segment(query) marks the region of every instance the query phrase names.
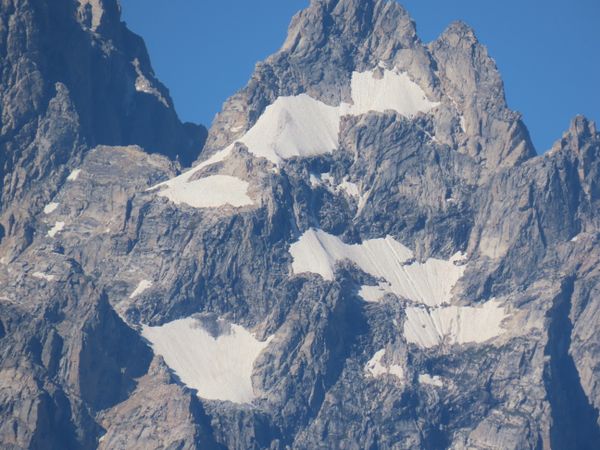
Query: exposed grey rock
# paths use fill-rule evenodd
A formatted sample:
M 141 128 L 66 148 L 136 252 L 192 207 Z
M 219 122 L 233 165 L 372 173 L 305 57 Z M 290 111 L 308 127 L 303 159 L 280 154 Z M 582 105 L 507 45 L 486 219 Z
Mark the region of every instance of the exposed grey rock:
M 14 33 L 0 33 L 25 44 L 19 27 L 28 26 L 40 44 L 45 20 L 70 17 L 61 29 L 78 43 L 63 56 L 71 61 L 103 51 L 114 65 L 99 82 L 89 70 L 62 79 L 62 68 L 33 69 L 23 90 L 10 80 L 3 80 L 3 128 L 4 166 L 2 261 L 0 267 L 0 441 L 5 448 L 257 448 L 593 449 L 599 440 L 599 265 L 600 135 L 593 123 L 579 116 L 550 152 L 536 157 L 519 115 L 508 109 L 497 67 L 467 25 L 454 23 L 433 44 L 421 44 L 409 15 L 395 1 L 317 0 L 294 18 L 284 47 L 258 66 L 248 85 L 228 101 L 209 133 L 206 153 L 213 154 L 239 138 L 278 97 L 304 93 L 333 107 L 350 100 L 351 72 L 399 67 L 439 106 L 407 118 L 392 110 L 342 117 L 336 151 L 307 158 L 295 157 L 273 164 L 239 143 L 224 160 L 198 169 L 190 178 L 192 184 L 220 174 L 248 181 L 252 205 L 196 208 L 164 198 L 156 185 L 177 175 L 176 144 L 188 136 L 177 121 L 167 92 L 152 76 L 143 45 L 119 24 L 117 3 L 88 0 L 49 9 L 45 2 L 16 2 L 2 7 L 3 23 L 14 23 Z M 506 309 L 501 332 L 489 340 L 457 342 L 443 335 L 439 345 L 423 347 L 409 340 L 404 329 L 415 300 L 388 293 L 376 302 L 365 302 L 358 289 L 380 281 L 355 262 L 338 260 L 330 280 L 316 273 L 293 273 L 291 247 L 310 228 L 318 228 L 350 245 L 390 236 L 414 252 L 404 266 L 464 253 L 464 273 L 452 291 L 451 308 L 478 308 L 495 300 Z M 246 404 L 203 398 L 141 335 L 144 329 L 195 316 L 213 340 L 231 333 L 235 323 L 269 344 L 254 362 L 251 377 L 255 400 Z M 49 56 L 49 48 L 10 47 L 13 59 L 22 54 L 24 67 Z M 129 109 L 122 92 L 154 106 Z M 120 134 L 122 128 L 154 132 L 131 140 Z M 81 93 L 106 96 L 98 110 Z M 377 353 L 384 371 L 367 370 Z
M 112 449 L 117 448 L 145 449 L 150 448 L 175 448 L 182 449 L 205 448 L 219 448 L 211 434 L 210 424 L 199 401 L 192 393 L 177 385 L 163 361 L 155 358 L 146 375 L 139 380 L 137 388 L 128 399 L 100 416 L 100 422 L 107 431 L 99 439 L 98 448 Z
M 117 0 L 94 0 L 78 2 L 71 0 L 11 0 L 2 3 L 0 10 L 1 25 L 0 50 L 1 59 L 0 100 L 1 104 L 0 171 L 0 222 L 5 233 L 1 243 L 4 252 L 17 254 L 31 243 L 33 230 L 32 219 L 58 190 L 72 168 L 79 164 L 83 155 L 98 144 L 117 145 L 138 144 L 150 152 L 158 152 L 189 165 L 202 149 L 206 131 L 203 127 L 179 122 L 167 90 L 154 76 L 143 41 L 120 22 L 120 10 Z

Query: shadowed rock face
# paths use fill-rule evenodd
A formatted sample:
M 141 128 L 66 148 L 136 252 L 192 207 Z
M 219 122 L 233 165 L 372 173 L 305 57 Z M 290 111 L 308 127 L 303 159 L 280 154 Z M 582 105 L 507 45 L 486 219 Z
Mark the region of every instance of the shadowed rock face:
M 206 149 L 191 172 L 176 178 L 182 165 L 199 155 L 203 130 L 179 123 L 166 89 L 153 77 L 143 43 L 120 23 L 117 2 L 99 0 L 46 2 L 17 0 L 2 3 L 2 146 L 3 181 L 0 252 L 0 441 L 2 448 L 102 448 L 259 449 L 310 448 L 539 449 L 594 448 L 599 432 L 600 380 L 600 301 L 600 135 L 593 123 L 579 116 L 549 152 L 537 157 L 519 115 L 507 108 L 500 76 L 486 49 L 464 23 L 454 23 L 433 43 L 421 43 L 408 13 L 393 0 L 315 0 L 294 18 L 282 49 L 258 66 L 247 86 L 227 101 L 208 134 Z M 253 389 L 253 399 L 244 402 L 205 399 L 183 382 L 191 377 L 203 390 L 233 367 Z M 265 347 L 250 365 L 213 357 L 218 346 Z M 211 340 L 212 358 L 195 337 Z M 191 316 L 196 328 L 176 334 Z M 222 348 L 234 359 L 240 348 Z M 273 149 L 280 158 L 263 158 Z
M 69 169 L 77 165 L 88 150 L 99 144 L 112 145 L 141 145 L 147 152 L 160 153 L 187 166 L 197 157 L 204 143 L 206 131 L 202 126 L 180 123 L 167 90 L 154 76 L 143 41 L 120 22 L 120 11 L 116 0 L 75 1 L 13 0 L 1 4 L 2 35 L 0 39 L 1 70 L 0 91 L 1 106 L 0 169 L 0 219 L 6 231 L 6 251 L 19 251 L 31 242 L 33 230 L 31 220 L 65 180 Z

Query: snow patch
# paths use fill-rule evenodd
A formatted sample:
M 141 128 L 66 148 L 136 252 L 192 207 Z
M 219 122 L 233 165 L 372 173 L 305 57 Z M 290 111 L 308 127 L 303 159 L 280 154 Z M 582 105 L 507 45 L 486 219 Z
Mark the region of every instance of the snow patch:
M 410 118 L 419 112 L 426 112 L 440 104 L 428 100 L 423 90 L 406 73 L 385 69 L 382 77 L 376 77 L 374 71 L 354 72 L 351 80 L 352 104 L 343 103 L 338 106 L 330 106 L 305 94 L 280 97 L 267 107 L 257 121 L 237 142 L 244 144 L 253 155 L 263 157 L 277 165 L 286 159 L 297 157 L 307 157 L 330 153 L 338 147 L 338 137 L 341 118 L 346 115 L 359 115 L 374 111 L 380 112 L 393 110 Z M 180 176 L 152 187 L 149 191 L 162 186 L 168 186 L 159 195 L 176 198 L 178 194 L 172 190 L 186 191 L 185 186 L 194 174 L 203 168 L 224 160 L 230 155 L 235 143 L 216 153 L 212 157 Z M 138 60 L 133 60 L 138 76 L 135 89 L 155 95 L 155 90 L 141 72 Z M 358 187 L 347 181 L 338 186 L 350 195 L 360 197 Z M 234 202 L 240 199 L 240 190 L 231 192 Z M 249 204 L 248 199 L 243 197 L 244 204 Z
M 327 105 L 310 97 L 306 94 L 301 94 L 297 96 L 277 98 L 274 103 L 267 107 L 253 127 L 238 141 L 246 145 L 251 153 L 258 157 L 263 157 L 276 164 L 280 164 L 282 160 L 294 157 L 307 157 L 329 153 L 337 148 L 340 117 L 340 111 L 338 107 Z
M 274 103 L 267 107 L 253 127 L 238 141 L 246 145 L 251 153 L 259 157 L 264 157 L 277 165 L 283 160 L 295 157 L 307 157 L 329 153 L 337 148 L 341 117 L 348 115 L 361 115 L 372 111 L 377 112 L 393 110 L 407 117 L 411 117 L 420 112 L 426 112 L 440 104 L 429 101 L 420 86 L 412 81 L 407 74 L 396 70 L 384 70 L 383 76 L 379 78 L 375 76 L 373 71 L 361 72 L 353 72 L 351 86 L 352 104 L 343 103 L 339 106 L 330 106 L 305 94 L 277 98 Z
M 309 178 L 309 182 L 312 188 L 315 189 L 322 186 L 334 194 L 344 192 L 348 195 L 355 198 L 360 202 L 362 198 L 360 189 L 358 185 L 345 179 L 340 183 L 336 185 L 335 179 L 329 172 L 317 174 L 311 173 Z
M 348 195 L 357 199 L 360 199 L 361 195 L 359 187 L 354 183 L 345 180 L 339 185 L 339 189 L 340 189 L 348 194 Z
M 155 353 L 162 356 L 167 364 L 187 386 L 198 391 L 198 396 L 206 399 L 228 401 L 236 403 L 250 403 L 255 397 L 251 377 L 255 360 L 267 346 L 271 339 L 261 342 L 240 325 L 231 324 L 219 335 L 215 336 L 203 328 L 200 321 L 194 318 L 187 318 L 156 327 L 143 326 L 142 335 L 150 341 Z
M 202 169 L 209 166 L 223 161 L 230 155 L 233 145 L 215 153 L 206 160 L 182 174 L 172 179 L 160 183 L 147 189 L 146 192 L 153 191 L 162 187 L 173 188 L 189 182 L 193 175 Z M 164 190 L 158 194 L 161 195 L 165 195 Z
M 74 169 L 67 178 L 67 181 L 76 181 L 78 178 L 81 172 L 81 169 Z
M 249 183 L 236 177 L 225 175 L 214 175 L 189 182 L 186 178 L 176 178 L 170 181 L 167 189 L 160 191 L 159 195 L 166 197 L 176 204 L 181 204 L 183 203 L 195 208 L 215 208 L 227 205 L 238 207 L 246 206 L 254 204 L 253 200 L 248 196 Z
M 191 181 L 194 174 L 204 168 L 221 162 L 229 156 L 233 148 L 233 145 L 215 153 L 209 158 L 188 171 L 174 178 L 158 184 L 146 190 L 151 191 L 161 188 L 158 195 L 168 198 L 176 204 L 184 203 L 190 206 L 198 208 L 210 208 L 224 206 L 228 204 L 234 207 L 248 206 L 254 204 L 253 200 L 247 194 L 249 183 L 236 177 L 225 175 L 214 175 Z
M 387 283 L 381 283 L 375 286 L 364 285 L 359 289 L 358 295 L 366 301 L 369 302 L 379 302 L 384 298 L 385 294 L 391 291 L 391 286 Z
M 407 307 L 406 312 L 406 319 L 404 323 L 404 335 L 408 343 L 413 343 L 423 348 L 431 348 L 442 344 L 442 343 L 450 345 L 454 344 L 483 343 L 502 334 L 505 330 L 501 326 L 502 321 L 507 317 L 504 307 L 498 301 L 492 300 L 480 306 L 447 306 L 430 309 L 423 307 Z
M 56 276 L 40 272 L 35 272 L 31 275 L 35 278 L 44 280 L 50 282 L 54 280 Z
M 43 209 L 44 214 L 49 214 L 56 210 L 58 208 L 59 204 L 60 203 L 52 202 L 51 202 L 44 207 L 44 211 Z
M 131 294 L 129 298 L 132 299 L 140 295 L 145 291 L 150 288 L 153 284 L 152 281 L 146 280 L 144 279 L 139 282 L 136 288 Z
M 374 111 L 380 112 L 393 110 L 410 118 L 419 112 L 426 112 L 440 104 L 428 100 L 423 90 L 406 73 L 385 69 L 382 77 L 376 77 L 374 71 L 354 72 L 351 80 L 352 104 L 343 103 L 338 106 L 330 106 L 305 94 L 280 97 L 267 107 L 257 121 L 237 142 L 244 144 L 250 153 L 279 165 L 283 160 L 295 157 L 309 157 L 333 152 L 338 146 L 338 137 L 341 118 L 346 115 L 359 115 Z M 167 186 L 159 195 L 168 197 L 177 203 L 181 192 L 189 191 L 190 201 L 178 201 L 193 206 L 199 201 L 202 205 L 197 207 L 215 207 L 211 202 L 207 205 L 193 191 L 199 187 L 186 189 L 188 183 L 199 183 L 190 180 L 193 175 L 203 168 L 224 160 L 230 155 L 235 142 L 191 170 L 171 180 L 159 184 L 149 189 L 150 191 L 162 186 Z M 222 195 L 227 198 L 221 200 L 216 207 L 227 203 L 237 206 L 247 205 L 251 203 L 238 184 L 226 188 Z M 155 95 L 155 90 L 141 72 L 138 60 L 133 60 L 138 74 L 136 89 Z M 338 188 L 357 198 L 364 202 L 356 185 L 345 181 Z M 311 183 L 315 184 L 315 179 L 311 179 Z
M 467 261 L 467 254 L 459 251 L 452 256 L 449 261 L 455 264 L 459 264 L 464 263 Z
M 348 114 L 357 115 L 364 114 L 371 111 L 382 112 L 389 110 L 393 110 L 409 118 L 420 112 L 427 112 L 438 106 L 440 102 L 431 102 L 418 84 L 411 80 L 407 73 L 398 71 L 397 69 L 391 70 L 384 69 L 382 77 L 376 77 L 374 71 L 360 72 L 353 72 L 351 83 L 353 106 L 342 105 L 342 110 Z
M 432 376 L 428 374 L 420 374 L 418 378 L 419 383 L 433 386 L 441 388 L 444 384 L 442 379 L 438 376 Z
M 413 252 L 391 237 L 367 240 L 360 244 L 346 244 L 337 237 L 320 230 L 310 229 L 303 234 L 297 242 L 291 245 L 290 252 L 293 258 L 292 268 L 293 274 L 317 273 L 327 280 L 333 280 L 336 263 L 345 260 L 352 261 L 363 271 L 379 279 L 383 279 L 387 283 L 381 283 L 376 287 L 430 307 L 450 302 L 452 289 L 465 270 L 465 266 L 457 266 L 453 262 L 430 258 L 425 263 L 413 262 Z M 367 301 L 377 298 L 375 290 L 363 287 L 360 291 L 367 294 Z
M 404 372 L 402 367 L 398 365 L 391 365 L 387 366 L 382 363 L 382 359 L 384 358 L 385 354 L 385 349 L 377 351 L 365 367 L 365 372 L 376 378 L 385 375 L 390 375 L 394 376 L 401 381 L 404 380 Z
M 309 177 L 309 181 L 312 188 L 314 189 L 320 186 L 321 184 L 320 178 L 316 175 L 312 173 L 311 173 Z
M 53 238 L 64 229 L 65 225 L 65 222 L 57 221 L 53 227 L 48 231 L 47 235 L 52 238 Z

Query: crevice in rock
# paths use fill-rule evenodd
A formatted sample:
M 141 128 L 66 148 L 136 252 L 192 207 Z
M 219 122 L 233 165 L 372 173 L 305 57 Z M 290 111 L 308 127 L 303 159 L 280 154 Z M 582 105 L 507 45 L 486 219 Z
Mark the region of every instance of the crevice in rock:
M 561 292 L 554 300 L 554 304 L 549 313 L 548 342 L 544 353 L 550 358 L 545 368 L 544 379 L 547 396 L 551 406 L 551 414 L 552 422 L 550 430 L 551 447 L 555 450 L 568 449 L 591 450 L 596 449 L 600 440 L 600 429 L 598 425 L 598 412 L 590 403 L 581 386 L 579 374 L 569 351 L 573 326 L 569 317 L 574 287 L 574 278 L 570 277 L 563 281 Z

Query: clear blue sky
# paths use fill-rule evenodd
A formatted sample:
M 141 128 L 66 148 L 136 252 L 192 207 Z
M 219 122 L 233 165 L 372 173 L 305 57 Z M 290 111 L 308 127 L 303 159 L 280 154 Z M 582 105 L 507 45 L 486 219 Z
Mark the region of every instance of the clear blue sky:
M 568 126 L 570 119 L 578 113 L 600 122 L 600 0 L 403 0 L 403 4 L 416 22 L 420 38 L 427 43 L 436 38 L 450 22 L 459 19 L 470 24 L 496 61 L 504 78 L 509 106 L 523 113 L 538 152 L 546 151 Z M 132 29 L 145 39 L 157 75 L 170 90 L 180 118 L 209 125 L 225 100 L 236 91 L 245 85 L 256 63 L 278 49 L 284 40 L 288 24 L 293 14 L 308 5 L 308 0 L 121 0 L 124 19 Z

